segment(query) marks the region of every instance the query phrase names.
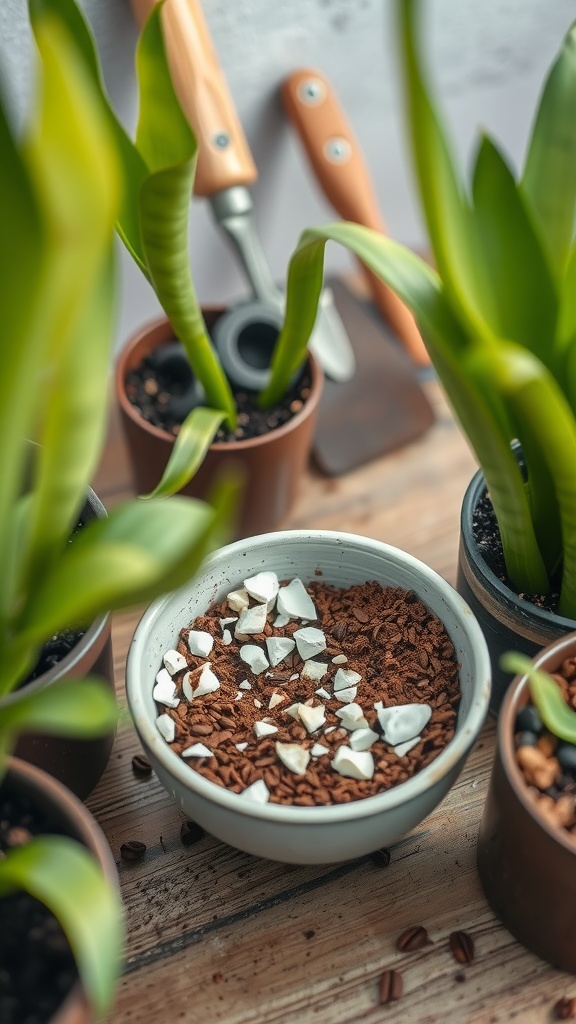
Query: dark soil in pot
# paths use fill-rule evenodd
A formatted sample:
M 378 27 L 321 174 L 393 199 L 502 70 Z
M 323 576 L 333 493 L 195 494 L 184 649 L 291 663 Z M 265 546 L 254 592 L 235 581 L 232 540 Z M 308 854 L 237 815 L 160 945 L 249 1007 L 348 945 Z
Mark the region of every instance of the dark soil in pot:
M 145 420 L 160 429 L 176 435 L 182 422 L 195 406 L 206 404 L 203 395 L 199 393 L 183 349 L 179 342 L 173 341 L 150 353 L 137 368 L 131 371 L 126 378 L 126 395 Z M 305 367 L 282 400 L 271 409 L 262 409 L 257 405 L 258 392 L 231 386 L 238 414 L 238 426 L 232 433 L 221 426 L 214 439 L 219 442 L 229 442 L 259 437 L 289 422 L 302 408 L 310 393 L 312 380 L 309 367 Z
M 502 583 L 521 598 L 532 603 L 538 607 L 556 613 L 559 597 L 559 588 L 553 586 L 551 593 L 544 595 L 523 592 L 519 594 L 507 574 L 500 534 L 491 501 L 487 493 L 483 493 L 474 510 L 472 520 L 472 530 L 474 539 L 482 556 L 489 567 Z
M 74 959 L 68 943 L 56 918 L 40 903 L 26 893 L 18 892 L 0 899 L 0 1021 L 4 1024 L 47 1024 L 73 987 L 78 977 Z M 0 856 L 38 834 L 62 834 L 63 830 L 56 825 L 24 794 L 13 792 L 6 781 L 0 789 Z

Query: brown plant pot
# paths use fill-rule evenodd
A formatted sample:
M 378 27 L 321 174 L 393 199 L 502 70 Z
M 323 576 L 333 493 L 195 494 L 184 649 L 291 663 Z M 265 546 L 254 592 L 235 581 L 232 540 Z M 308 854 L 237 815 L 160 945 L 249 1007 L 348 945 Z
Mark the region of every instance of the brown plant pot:
M 301 410 L 288 423 L 261 437 L 224 443 L 216 442 L 211 446 L 201 467 L 181 493 L 199 498 L 206 498 L 214 481 L 225 464 L 234 462 L 240 465 L 245 479 L 244 494 L 237 517 L 236 539 L 274 530 L 286 516 L 296 496 L 298 485 L 306 466 L 312 444 L 317 408 L 323 386 L 323 373 L 314 358 L 309 356 L 312 373 L 311 394 Z M 138 367 L 146 356 L 158 346 L 174 339 L 173 331 L 168 321 L 163 319 L 147 325 L 131 337 L 119 356 L 116 367 L 116 389 L 124 432 L 127 440 L 137 492 L 143 494 L 152 490 L 160 480 L 174 444 L 174 436 L 146 422 L 126 395 L 125 383 L 128 373 Z M 204 310 L 208 328 L 215 324 L 221 310 Z
M 102 872 L 111 884 L 118 886 L 116 866 L 106 839 L 97 823 L 82 803 L 56 780 L 34 766 L 12 757 L 9 761 L 8 778 L 9 784 L 26 795 L 46 811 L 55 825 L 61 827 L 66 834 L 82 843 L 95 857 Z M 87 1003 L 82 987 L 77 983 L 48 1024 L 92 1024 L 94 1017 Z
M 576 974 L 576 841 L 561 828 L 551 826 L 539 812 L 517 764 L 514 751 L 514 725 L 517 713 L 529 700 L 528 684 L 523 677 L 517 676 L 508 689 L 499 714 L 496 755 L 478 838 L 477 859 L 479 875 L 489 903 L 507 928 L 523 945 L 556 967 Z M 576 633 L 570 633 L 546 647 L 535 659 L 535 665 L 549 672 L 556 672 L 565 658 L 576 656 Z
M 115 735 L 113 731 L 108 735 L 92 739 L 77 739 L 28 733 L 20 735 L 15 750 L 15 756 L 35 765 L 56 778 L 81 799 L 85 799 L 94 788 L 101 777 L 109 761 Z M 47 687 L 57 680 L 63 678 L 81 679 L 89 674 L 100 676 L 114 691 L 114 677 L 110 617 L 104 614 L 94 621 L 80 640 L 55 667 L 27 685 L 27 692 L 31 694 Z M 104 507 L 94 492 L 90 490 L 83 513 L 86 521 L 106 514 Z M 8 696 L 0 700 L 0 706 L 10 703 L 15 697 Z

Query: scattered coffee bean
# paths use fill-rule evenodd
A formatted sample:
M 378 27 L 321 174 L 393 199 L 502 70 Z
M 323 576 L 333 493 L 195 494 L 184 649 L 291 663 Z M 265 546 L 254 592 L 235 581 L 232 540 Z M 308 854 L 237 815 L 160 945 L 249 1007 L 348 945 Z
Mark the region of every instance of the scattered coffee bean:
M 462 964 L 470 964 L 474 959 L 474 940 L 469 934 L 463 931 L 455 931 L 450 934 L 449 939 L 450 949 L 456 961 Z
M 554 1004 L 554 1011 L 555 1019 L 562 1020 L 576 1019 L 576 997 L 563 997 Z
M 538 738 L 536 734 L 528 731 L 524 731 L 515 735 L 515 744 L 516 748 L 524 746 L 530 746 L 535 747 L 537 744 Z
M 391 851 L 383 847 L 382 849 L 375 851 L 371 854 L 371 859 L 377 866 L 385 868 L 388 867 L 391 861 Z
M 204 837 L 205 833 L 203 828 L 194 821 L 187 820 L 182 823 L 180 830 L 180 838 L 184 846 L 189 846 L 193 845 Z
M 131 840 L 121 845 L 120 850 L 120 854 L 123 860 L 130 862 L 134 862 L 143 858 L 147 848 L 145 844 L 139 841 Z
M 409 927 L 403 931 L 396 941 L 396 948 L 401 952 L 410 952 L 418 950 L 422 948 L 429 943 L 427 930 L 421 925 Z
M 379 984 L 379 1000 L 382 1005 L 388 1004 L 401 998 L 403 991 L 403 979 L 401 973 L 395 970 L 389 969 L 382 974 Z
M 147 757 L 142 754 L 133 755 L 132 762 L 132 768 L 135 774 L 142 777 L 150 776 L 152 772 L 152 767 Z
M 337 622 L 332 630 L 332 634 L 333 638 L 339 641 L 343 640 L 346 636 L 348 632 L 348 623 L 344 620 L 340 620 L 342 621 Z

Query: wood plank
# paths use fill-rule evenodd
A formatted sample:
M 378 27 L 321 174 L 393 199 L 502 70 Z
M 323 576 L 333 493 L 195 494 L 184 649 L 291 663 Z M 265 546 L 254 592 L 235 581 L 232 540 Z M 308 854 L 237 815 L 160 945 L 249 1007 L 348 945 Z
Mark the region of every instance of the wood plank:
M 489 720 L 456 785 L 437 809 L 421 825 L 393 848 L 389 868 L 379 868 L 369 856 L 350 863 L 309 866 L 282 865 L 243 854 L 207 835 L 190 848 L 183 847 L 179 835 L 182 816 L 156 778 L 135 778 L 130 759 L 140 748 L 133 726 L 126 719 L 120 728 L 109 768 L 88 803 L 106 834 L 117 859 L 128 924 L 125 970 L 111 1024 L 213 1024 L 291 1024 L 295 1021 L 341 1024 L 389 1021 L 407 1024 L 490 1024 L 517 1019 L 528 1024 L 550 1021 L 552 1004 L 563 994 L 576 994 L 576 980 L 548 966 L 522 948 L 495 919 L 484 898 L 475 868 L 475 844 L 494 748 L 494 722 Z M 463 491 L 474 469 L 473 459 L 453 423 L 434 381 L 427 386 L 439 412 L 436 426 L 414 444 L 339 479 L 325 479 L 311 466 L 286 527 L 337 529 L 375 537 L 407 549 L 453 582 L 456 568 L 459 511 Z M 109 505 L 130 492 L 128 469 L 117 421 L 112 420 L 109 452 L 97 479 Z M 122 701 L 124 656 L 141 610 L 136 609 L 114 617 L 115 668 Z M 464 969 L 453 960 L 446 940 L 455 927 L 471 932 L 476 942 L 476 960 Z M 402 972 L 405 991 L 400 1002 L 383 1008 L 378 1001 L 378 979 L 390 966 Z M 410 924 L 425 924 L 434 943 L 411 955 L 396 952 L 395 939 Z M 118 856 L 122 841 L 139 838 L 149 847 L 142 863 L 124 864 Z

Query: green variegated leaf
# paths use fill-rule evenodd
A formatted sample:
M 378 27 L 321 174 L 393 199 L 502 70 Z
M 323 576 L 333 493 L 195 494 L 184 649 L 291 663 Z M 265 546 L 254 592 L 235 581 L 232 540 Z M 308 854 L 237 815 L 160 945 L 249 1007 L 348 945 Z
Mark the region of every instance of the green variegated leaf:
M 95 860 L 83 846 L 68 838 L 52 835 L 36 838 L 27 844 L 13 849 L 0 863 L 0 895 L 5 895 L 17 890 L 25 890 L 49 908 L 59 920 L 71 946 L 86 994 L 98 1014 L 104 1014 L 111 1005 L 119 972 L 124 930 L 122 908 L 119 893 L 103 875 Z
M 191 577 L 210 548 L 221 541 L 224 530 L 234 514 L 238 496 L 238 485 L 235 479 L 224 480 L 211 500 L 211 505 L 187 498 L 153 499 L 146 502 L 132 501 L 114 508 L 107 519 L 95 520 L 86 525 L 53 568 L 51 573 L 30 596 L 26 606 L 16 623 L 15 648 L 21 642 L 37 642 L 66 624 L 86 624 L 101 612 L 148 600 L 164 590 L 175 589 Z
M 202 463 L 218 429 L 225 418 L 225 413 L 221 410 L 200 407 L 193 410 L 182 423 L 175 441 L 173 449 L 161 480 L 151 494 L 142 497 L 146 499 L 171 496 L 181 490 L 194 475 Z
M 0 702 L 0 733 L 12 733 L 16 735 L 20 732 L 28 731 L 74 737 L 94 737 L 108 734 L 115 728 L 118 718 L 118 709 L 113 692 L 102 680 L 86 677 L 80 681 L 71 679 L 56 680 L 48 686 L 36 690 L 25 687 Z
M 558 684 L 548 673 L 536 668 L 531 660 L 522 654 L 515 652 L 506 652 L 501 659 L 501 666 L 505 671 L 515 674 L 527 676 L 531 695 L 543 723 L 552 734 L 565 742 L 576 744 L 576 711 L 569 707 Z
M 556 359 L 554 340 L 556 328 L 557 296 L 545 256 L 526 211 L 512 174 L 503 157 L 491 140 L 484 135 L 479 149 L 473 175 L 473 212 L 476 234 L 479 241 L 479 255 L 483 262 L 493 300 L 490 315 L 490 328 L 497 336 L 526 345 L 549 367 L 553 367 Z
M 531 137 L 521 186 L 522 192 L 533 215 L 543 241 L 549 264 L 558 282 L 562 281 L 566 263 L 573 239 L 576 204 L 576 116 L 576 22 L 565 37 L 561 50 L 551 70 L 544 88 Z

